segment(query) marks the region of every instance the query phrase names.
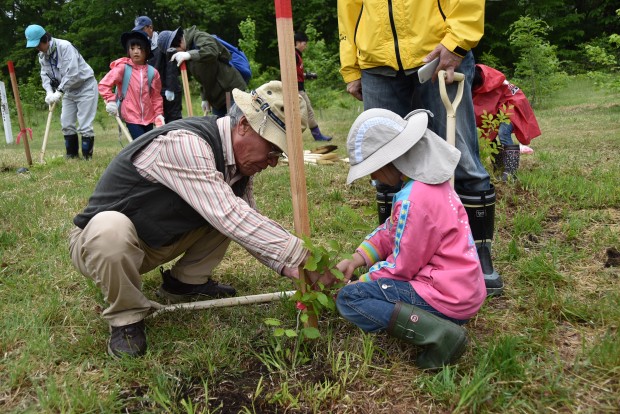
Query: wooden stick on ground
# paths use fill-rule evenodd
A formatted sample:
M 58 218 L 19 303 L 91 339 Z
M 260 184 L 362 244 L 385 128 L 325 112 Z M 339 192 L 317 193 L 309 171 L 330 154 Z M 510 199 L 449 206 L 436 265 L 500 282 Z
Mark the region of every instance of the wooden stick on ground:
M 274 0 L 275 4 L 277 33 L 282 83 L 283 85 L 285 118 L 287 127 L 286 132 L 293 208 L 295 229 L 298 235 L 310 236 L 306 182 L 303 158 L 303 149 L 301 125 L 301 116 L 299 103 L 294 51 L 294 35 L 291 0 Z M 303 293 L 310 284 L 304 269 L 299 267 L 300 280 L 303 274 L 303 283 L 299 283 L 299 290 Z M 305 326 L 317 327 L 318 323 L 314 310 L 308 309 L 308 321 Z
M 286 291 L 282 292 L 279 292 L 245 296 L 218 299 L 192 302 L 175 304 L 167 306 L 151 301 L 151 305 L 156 311 L 148 316 L 148 318 L 152 318 L 166 312 L 169 312 L 181 309 L 190 310 L 205 309 L 232 306 L 249 304 L 266 303 L 287 298 L 293 295 L 296 291 Z

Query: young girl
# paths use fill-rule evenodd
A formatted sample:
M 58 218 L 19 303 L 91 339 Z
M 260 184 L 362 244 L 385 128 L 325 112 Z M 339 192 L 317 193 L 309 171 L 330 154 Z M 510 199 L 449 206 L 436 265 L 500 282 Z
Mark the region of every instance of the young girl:
M 113 61 L 110 65 L 110 70 L 99 83 L 98 89 L 100 94 L 106 103 L 106 111 L 113 116 L 119 115 L 126 122 L 127 128 L 134 139 L 151 130 L 154 123 L 157 128 L 164 124 L 163 109 L 163 100 L 161 94 L 161 81 L 159 72 L 145 63 L 151 54 L 150 41 L 144 32 L 138 31 L 124 33 L 121 37 L 121 42 L 127 52 L 128 56 Z M 122 96 L 124 76 L 127 70 L 131 70 L 131 75 L 127 84 L 125 96 Z M 121 95 L 120 108 L 117 104 L 117 97 Z
M 427 346 L 419 355 L 416 363 L 422 368 L 435 368 L 456 361 L 464 351 L 467 343 L 465 330 L 460 326 L 476 314 L 487 296 L 484 279 L 469 226 L 467 213 L 449 182 L 461 153 L 427 128 L 428 118 L 426 111 L 414 111 L 404 119 L 389 110 L 372 108 L 360 114 L 349 132 L 347 148 L 351 165 L 347 180 L 348 184 L 369 174 L 371 178 L 393 186 L 403 180 L 402 190 L 395 194 L 390 218 L 367 236 L 349 259 L 342 260 L 337 266 L 348 281 L 357 267 L 367 266 L 371 268 L 355 282 L 350 282 L 341 289 L 337 298 L 337 307 L 342 316 L 369 333 L 385 329 L 389 334 L 412 344 Z

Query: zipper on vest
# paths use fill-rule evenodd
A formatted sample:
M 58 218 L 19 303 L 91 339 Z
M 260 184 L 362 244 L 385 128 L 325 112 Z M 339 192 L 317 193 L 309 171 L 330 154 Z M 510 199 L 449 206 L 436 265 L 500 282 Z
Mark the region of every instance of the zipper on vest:
M 392 7 L 393 1 L 389 0 L 388 2 L 388 6 L 390 22 L 391 27 L 393 35 L 394 41 L 395 54 L 398 65 L 400 71 L 404 70 L 401 59 L 400 54 L 398 42 L 398 38 L 397 34 L 394 20 Z

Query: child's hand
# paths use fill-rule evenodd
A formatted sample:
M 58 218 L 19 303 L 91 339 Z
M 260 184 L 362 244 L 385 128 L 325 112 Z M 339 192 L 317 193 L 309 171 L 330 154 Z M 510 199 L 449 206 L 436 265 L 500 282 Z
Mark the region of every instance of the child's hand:
M 109 114 L 111 116 L 118 116 L 118 108 L 116 102 L 112 101 L 111 101 L 107 103 L 106 104 L 106 110 Z
M 155 119 L 154 121 L 155 127 L 160 127 L 164 125 L 165 125 L 165 120 L 163 116 L 164 115 L 158 115 Z
M 351 259 L 345 259 L 340 262 L 335 267 L 342 272 L 344 276 L 344 281 L 349 281 L 353 275 L 353 273 L 357 267 L 365 265 L 365 261 L 363 257 L 358 253 L 354 253 Z

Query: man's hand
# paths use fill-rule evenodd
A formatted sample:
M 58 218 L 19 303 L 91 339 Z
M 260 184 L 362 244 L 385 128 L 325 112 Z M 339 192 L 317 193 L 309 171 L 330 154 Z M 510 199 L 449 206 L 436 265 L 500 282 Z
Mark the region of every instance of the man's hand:
M 108 101 L 110 102 L 106 103 L 106 110 L 109 114 L 111 116 L 118 116 L 118 108 L 116 102 L 112 101 Z
M 189 52 L 185 52 L 181 51 L 182 52 L 177 52 L 173 54 L 170 60 L 170 62 L 175 61 L 177 62 L 177 66 L 179 66 L 180 67 L 183 62 L 191 59 L 191 56 Z
M 173 101 L 175 98 L 175 93 L 173 91 L 165 90 L 165 97 L 167 101 Z
M 49 105 L 53 104 L 61 100 L 62 96 L 62 92 L 58 91 L 50 93 L 48 92 L 45 99 L 45 102 Z
M 451 52 L 440 43 L 436 48 L 423 59 L 424 64 L 430 62 L 437 57 L 441 58 L 439 64 L 432 78 L 432 82 L 436 82 L 437 75 L 440 70 L 446 70 L 446 76 L 445 80 L 446 84 L 451 84 L 454 80 L 454 73 L 456 69 L 462 63 L 463 58 Z
M 357 99 L 361 101 L 363 100 L 362 95 L 362 86 L 361 79 L 357 79 L 348 83 L 346 88 L 347 92 Z
M 208 111 L 210 106 L 208 101 L 204 100 L 201 103 L 201 108 L 204 114 L 206 114 Z

